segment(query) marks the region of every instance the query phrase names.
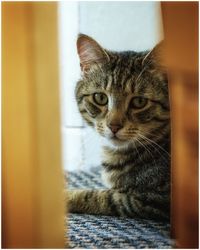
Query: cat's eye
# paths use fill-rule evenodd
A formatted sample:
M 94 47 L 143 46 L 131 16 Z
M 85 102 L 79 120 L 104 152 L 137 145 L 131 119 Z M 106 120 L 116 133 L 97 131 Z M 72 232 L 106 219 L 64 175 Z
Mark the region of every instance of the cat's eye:
M 105 105 L 108 103 L 108 99 L 107 95 L 106 95 L 103 93 L 94 93 L 93 95 L 93 99 L 96 104 L 104 106 Z
M 130 103 L 131 107 L 134 108 L 139 109 L 143 108 L 147 105 L 148 101 L 148 99 L 143 97 L 136 97 L 132 98 L 132 99 Z

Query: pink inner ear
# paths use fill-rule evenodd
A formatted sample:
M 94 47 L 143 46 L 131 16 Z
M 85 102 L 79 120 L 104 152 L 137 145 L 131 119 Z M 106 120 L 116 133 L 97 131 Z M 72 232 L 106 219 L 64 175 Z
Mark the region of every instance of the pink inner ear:
M 88 70 L 90 66 L 94 63 L 98 63 L 108 59 L 108 55 L 107 54 L 104 50 L 96 41 L 89 37 L 85 35 L 82 35 L 78 38 L 77 43 L 77 48 L 80 60 L 80 63 L 82 71 Z
M 88 41 L 81 43 L 79 49 L 79 53 L 80 59 L 82 64 L 87 63 L 93 62 L 94 61 L 99 60 L 98 49 L 95 44 L 88 43 Z

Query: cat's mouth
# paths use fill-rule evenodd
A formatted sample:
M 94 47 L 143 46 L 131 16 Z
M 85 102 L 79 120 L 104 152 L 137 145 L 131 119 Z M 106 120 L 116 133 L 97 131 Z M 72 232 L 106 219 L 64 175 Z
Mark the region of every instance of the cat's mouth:
M 115 135 L 113 135 L 113 137 L 112 135 L 110 139 L 113 140 L 121 141 L 122 140 Z
M 109 139 L 115 142 L 125 142 L 126 140 L 121 138 L 116 134 L 112 134 Z
M 135 135 L 132 134 L 132 136 L 126 136 L 119 134 L 113 134 L 109 136 L 109 138 L 110 142 L 114 144 L 119 146 L 123 146 L 131 143 L 134 141 Z

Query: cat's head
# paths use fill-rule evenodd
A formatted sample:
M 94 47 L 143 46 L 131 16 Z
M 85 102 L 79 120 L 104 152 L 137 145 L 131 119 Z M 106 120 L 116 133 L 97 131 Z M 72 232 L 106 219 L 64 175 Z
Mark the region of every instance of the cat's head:
M 106 50 L 99 45 L 95 40 L 88 36 L 80 34 L 78 38 L 77 43 L 77 47 L 80 60 L 80 64 L 82 72 L 82 79 L 77 83 L 76 90 L 76 98 L 80 112 L 87 123 L 93 127 L 101 135 L 109 140 L 113 145 L 122 146 L 134 143 L 137 143 L 146 137 L 160 138 L 165 134 L 169 132 L 169 105 L 167 79 L 163 68 L 160 63 L 160 52 L 162 45 L 160 44 L 149 52 L 135 52 L 131 51 L 121 52 L 113 52 Z

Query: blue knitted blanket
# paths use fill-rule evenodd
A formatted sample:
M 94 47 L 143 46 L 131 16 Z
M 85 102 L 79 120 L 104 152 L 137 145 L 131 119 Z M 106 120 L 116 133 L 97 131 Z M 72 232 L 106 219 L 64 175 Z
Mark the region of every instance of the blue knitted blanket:
M 87 249 L 98 248 L 140 248 L 173 248 L 173 242 L 170 238 L 170 226 L 168 223 L 142 219 L 137 218 L 133 219 L 129 218 L 122 218 L 111 216 L 103 216 L 80 214 L 69 214 L 68 223 L 67 221 L 68 227 L 69 248 L 83 248 Z M 91 188 L 96 189 L 105 187 L 101 182 L 99 169 L 95 168 L 87 172 L 85 171 L 69 172 L 67 175 L 68 189 L 79 188 Z

